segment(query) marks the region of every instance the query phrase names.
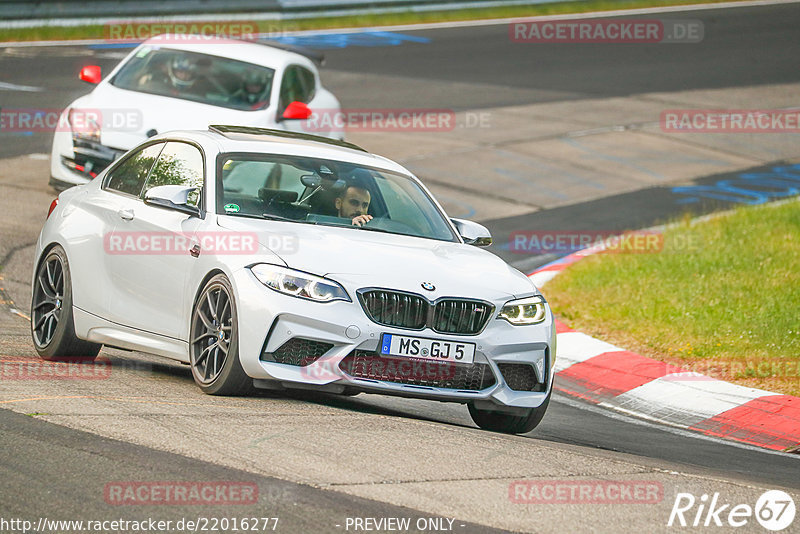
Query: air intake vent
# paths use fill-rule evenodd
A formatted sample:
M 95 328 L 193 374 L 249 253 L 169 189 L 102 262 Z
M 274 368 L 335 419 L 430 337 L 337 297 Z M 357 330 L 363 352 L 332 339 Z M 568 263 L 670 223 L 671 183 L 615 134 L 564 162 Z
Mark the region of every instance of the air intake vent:
M 415 385 L 458 390 L 479 391 L 495 385 L 496 381 L 489 365 L 480 363 L 466 364 L 444 363 L 419 359 L 382 357 L 367 351 L 355 350 L 342 360 L 338 367 L 352 377 L 370 379 L 410 385 Z
M 504 363 L 497 363 L 498 367 L 506 383 L 510 389 L 517 391 L 544 391 L 546 385 L 538 382 L 534 368 L 530 365 L 526 364 Z
M 333 344 L 316 341 L 302 338 L 292 338 L 279 347 L 277 350 L 272 353 L 263 352 L 260 359 L 264 361 L 272 361 L 284 364 L 298 366 L 306 366 L 311 364 L 317 360 L 333 347 Z

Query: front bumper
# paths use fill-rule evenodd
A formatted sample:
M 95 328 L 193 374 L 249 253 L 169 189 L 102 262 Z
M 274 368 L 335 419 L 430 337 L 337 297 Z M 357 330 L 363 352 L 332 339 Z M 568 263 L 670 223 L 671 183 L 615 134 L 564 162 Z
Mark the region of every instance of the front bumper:
M 357 300 L 346 302 L 316 303 L 280 294 L 262 286 L 247 268 L 234 274 L 239 321 L 239 355 L 244 371 L 255 380 L 257 386 L 267 388 L 309 388 L 332 392 L 370 392 L 451 402 L 477 402 L 485 409 L 508 410 L 536 408 L 546 401 L 552 388 L 556 333 L 552 314 L 549 309 L 545 321 L 537 325 L 513 326 L 504 320 L 496 319 L 497 310 L 482 332 L 476 335 L 439 334 L 429 329 L 414 331 L 378 325 L 370 320 Z M 378 355 L 379 344 L 383 333 L 476 344 L 473 367 L 466 369 L 467 364 L 446 364 L 424 360 L 382 357 Z M 298 352 L 295 357 L 287 350 Z
M 51 170 L 50 185 L 59 191 L 75 185 L 79 185 L 89 182 L 120 156 L 125 153 L 125 150 L 109 147 L 86 140 L 75 141 L 71 133 L 66 131 L 55 131 L 51 154 Z

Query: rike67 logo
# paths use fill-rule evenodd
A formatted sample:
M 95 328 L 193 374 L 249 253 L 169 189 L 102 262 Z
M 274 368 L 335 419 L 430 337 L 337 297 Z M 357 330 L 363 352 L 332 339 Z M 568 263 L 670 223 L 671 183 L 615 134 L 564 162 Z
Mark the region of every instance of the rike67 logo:
M 704 494 L 697 499 L 692 493 L 678 493 L 672 508 L 667 525 L 671 527 L 718 527 L 725 526 L 738 528 L 749 524 L 753 518 L 764 528 L 771 531 L 781 531 L 792 525 L 796 512 L 795 502 L 789 494 L 779 490 L 769 490 L 762 494 L 757 500 L 753 508 L 748 504 L 734 504 L 726 502 L 716 491 L 712 496 Z

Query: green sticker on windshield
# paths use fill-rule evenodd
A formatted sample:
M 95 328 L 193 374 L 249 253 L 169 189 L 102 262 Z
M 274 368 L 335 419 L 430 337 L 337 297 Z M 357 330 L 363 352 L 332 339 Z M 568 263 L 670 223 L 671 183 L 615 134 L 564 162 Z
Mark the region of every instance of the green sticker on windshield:
M 150 53 L 151 49 L 150 47 L 144 47 L 137 52 L 136 57 L 138 58 L 142 58 L 146 56 Z
M 237 213 L 241 210 L 240 209 L 239 205 L 232 203 L 230 203 L 225 205 L 223 209 L 227 213 Z

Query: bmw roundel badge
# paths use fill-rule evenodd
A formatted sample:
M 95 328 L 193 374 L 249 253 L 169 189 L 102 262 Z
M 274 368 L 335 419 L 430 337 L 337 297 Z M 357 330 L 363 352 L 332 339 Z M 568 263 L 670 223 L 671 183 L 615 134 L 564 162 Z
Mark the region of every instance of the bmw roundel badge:
M 424 282 L 420 285 L 426 290 L 431 291 L 435 290 L 435 286 L 432 283 L 428 282 Z

